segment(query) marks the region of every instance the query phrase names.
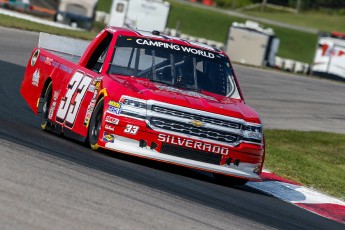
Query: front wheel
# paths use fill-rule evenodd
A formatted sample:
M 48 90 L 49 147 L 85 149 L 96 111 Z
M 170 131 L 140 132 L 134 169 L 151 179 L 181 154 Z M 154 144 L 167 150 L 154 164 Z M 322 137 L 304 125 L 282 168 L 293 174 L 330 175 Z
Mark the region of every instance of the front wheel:
M 98 141 L 100 133 L 102 123 L 103 111 L 104 104 L 104 100 L 103 98 L 99 100 L 93 113 L 90 120 L 88 132 L 88 138 L 91 149 L 95 150 L 99 149 Z

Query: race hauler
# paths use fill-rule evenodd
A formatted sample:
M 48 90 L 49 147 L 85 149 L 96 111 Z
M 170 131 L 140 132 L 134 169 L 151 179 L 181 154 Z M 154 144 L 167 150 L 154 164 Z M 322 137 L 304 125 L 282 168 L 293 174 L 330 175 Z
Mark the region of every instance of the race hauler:
M 108 26 L 114 26 L 134 28 L 142 30 L 151 31 L 156 30 L 161 32 L 165 30 L 169 14 L 170 8 L 170 4 L 161 0 L 113 0 L 109 17 Z
M 272 28 L 267 28 L 265 29 L 256 22 L 251 21 L 247 21 L 244 23 L 240 23 L 234 22 L 230 28 L 229 27 L 228 38 L 226 44 L 226 53 L 230 56 L 231 60 L 237 62 L 250 65 L 259 66 L 275 66 L 275 56 L 278 51 L 279 47 L 280 40 L 276 36 Z
M 334 32 L 329 34 L 324 34 L 320 33 L 312 68 L 312 74 L 329 78 L 345 81 L 345 34 L 337 32 Z

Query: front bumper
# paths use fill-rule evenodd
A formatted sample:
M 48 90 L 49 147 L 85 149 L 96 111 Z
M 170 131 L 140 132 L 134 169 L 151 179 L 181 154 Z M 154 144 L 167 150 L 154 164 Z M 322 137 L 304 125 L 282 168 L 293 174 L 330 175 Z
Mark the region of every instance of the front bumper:
M 253 172 L 259 168 L 260 164 L 242 162 L 237 166 L 233 164 L 228 165 L 226 164 L 217 165 L 194 160 L 184 158 L 170 155 L 159 152 L 157 149 L 153 149 L 148 145 L 140 147 L 141 144 L 139 140 L 132 139 L 127 137 L 117 135 L 113 135 L 114 141 L 105 143 L 104 148 L 127 154 L 141 157 L 158 161 L 169 163 L 176 165 L 187 167 L 209 172 L 216 173 L 253 180 L 259 179 L 259 175 Z

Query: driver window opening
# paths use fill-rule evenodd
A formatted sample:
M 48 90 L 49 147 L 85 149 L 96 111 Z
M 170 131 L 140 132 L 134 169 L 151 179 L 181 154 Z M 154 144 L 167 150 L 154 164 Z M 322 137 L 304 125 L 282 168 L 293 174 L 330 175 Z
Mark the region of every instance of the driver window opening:
M 92 70 L 93 72 L 100 73 L 102 69 L 105 59 L 107 55 L 107 52 L 109 48 L 110 43 L 112 39 L 112 34 L 108 33 L 104 39 L 102 40 L 93 53 L 87 63 L 86 68 Z

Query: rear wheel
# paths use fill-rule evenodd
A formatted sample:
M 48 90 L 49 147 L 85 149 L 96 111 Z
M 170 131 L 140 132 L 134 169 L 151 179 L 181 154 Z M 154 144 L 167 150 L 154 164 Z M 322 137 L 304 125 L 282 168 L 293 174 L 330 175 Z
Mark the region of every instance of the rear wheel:
M 245 185 L 248 181 L 247 179 L 237 178 L 224 175 L 220 174 L 213 174 L 214 178 L 216 181 L 217 182 L 224 185 Z
M 43 130 L 47 130 L 47 126 L 48 120 L 49 110 L 51 102 L 52 94 L 52 82 L 50 82 L 44 93 L 43 97 L 41 97 L 40 102 L 41 106 L 39 110 L 41 114 L 41 127 Z
M 99 149 L 98 141 L 100 133 L 102 123 L 102 119 L 103 113 L 104 102 L 103 98 L 99 100 L 93 113 L 90 120 L 88 132 L 88 138 L 90 146 L 93 150 L 95 150 Z

